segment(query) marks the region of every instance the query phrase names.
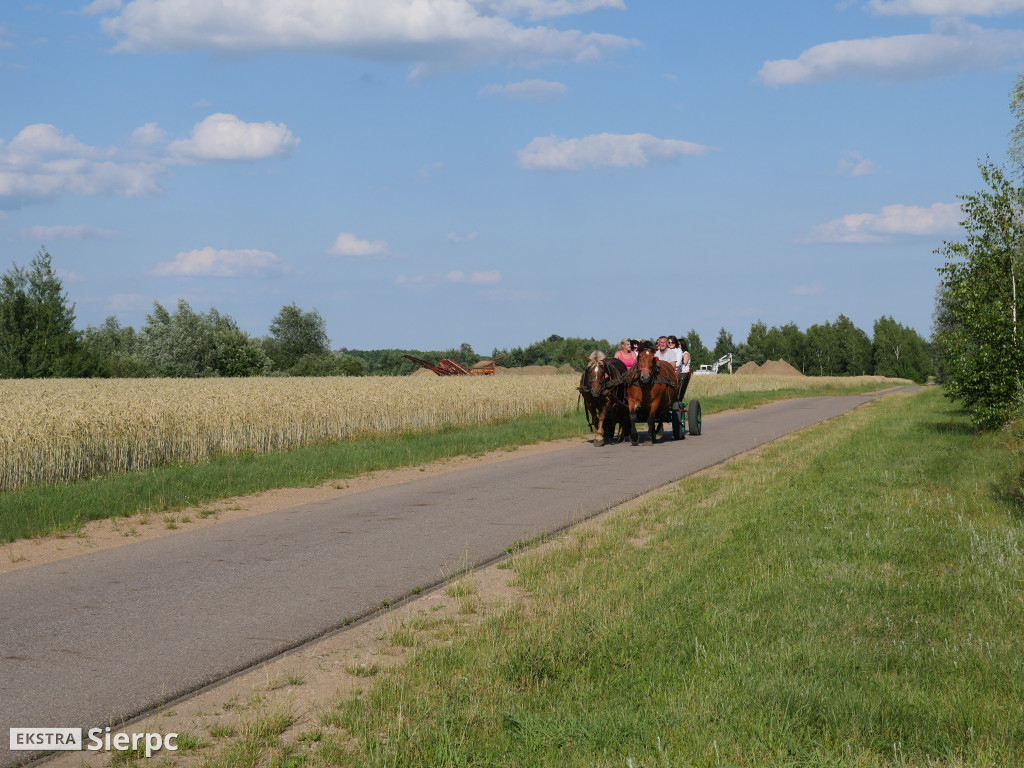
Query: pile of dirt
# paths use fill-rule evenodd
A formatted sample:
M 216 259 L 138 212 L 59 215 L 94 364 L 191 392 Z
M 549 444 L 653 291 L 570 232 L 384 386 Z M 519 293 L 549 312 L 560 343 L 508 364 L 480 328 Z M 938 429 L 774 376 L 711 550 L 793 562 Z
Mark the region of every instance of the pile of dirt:
M 742 374 L 745 375 L 749 375 L 757 373 L 760 367 L 753 361 L 749 361 L 734 371 L 734 375 Z
M 768 360 L 765 364 L 759 367 L 756 372 L 759 375 L 784 376 L 790 376 L 803 377 L 804 375 L 797 369 L 792 366 L 783 359 L 776 361 Z

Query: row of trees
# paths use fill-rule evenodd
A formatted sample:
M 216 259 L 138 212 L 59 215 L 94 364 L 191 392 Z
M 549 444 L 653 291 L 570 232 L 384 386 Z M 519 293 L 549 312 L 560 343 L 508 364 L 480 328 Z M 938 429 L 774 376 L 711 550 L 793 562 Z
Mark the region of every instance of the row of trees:
M 737 344 L 724 328 L 720 330 L 713 350 L 706 351 L 698 338 L 690 340 L 691 355 L 702 361 L 713 361 L 732 351 L 734 367 L 752 360 L 760 365 L 766 361 L 783 359 L 807 375 L 839 376 L 873 374 L 924 382 L 934 372 L 930 344 L 912 328 L 902 325 L 887 315 L 875 321 L 871 338 L 842 313 L 835 321 L 812 325 L 804 333 L 793 323 L 769 328 L 761 320 L 752 324 L 745 342 Z
M 140 330 L 121 325 L 115 317 L 108 317 L 99 327 L 91 326 L 81 333 L 75 329 L 74 305 L 69 304 L 48 252 L 37 253 L 28 268 L 14 267 L 0 278 L 0 378 L 74 377 L 81 376 L 114 377 L 166 376 L 171 377 L 282 375 L 363 375 L 366 365 L 359 359 L 330 349 L 323 318 L 316 311 L 306 312 L 293 304 L 283 307 L 270 325 L 270 334 L 258 339 L 243 331 L 231 317 L 212 308 L 207 313 L 197 312 L 183 299 L 172 312 L 157 302 Z
M 912 328 L 904 326 L 888 316 L 875 320 L 872 338 L 841 313 L 834 322 L 813 325 L 803 332 L 793 323 L 770 328 L 762 321 L 753 323 L 745 341 L 737 343 L 724 328 L 720 330 L 713 349 L 706 347 L 697 331 L 692 328 L 685 336 L 694 365 L 711 363 L 732 352 L 734 368 L 752 360 L 760 365 L 769 360 L 783 359 L 807 375 L 839 376 L 872 374 L 911 379 L 923 383 L 934 371 L 930 344 Z M 494 349 L 493 357 L 506 356 L 504 364 L 513 367 L 529 365 L 561 365 L 568 363 L 580 371 L 585 355 L 596 348 L 611 355 L 619 346 L 602 339 L 553 336 L 524 348 Z
M 75 328 L 74 306 L 69 304 L 48 252 L 39 252 L 28 268 L 14 267 L 0 278 L 0 377 L 102 376 L 107 377 L 167 376 L 176 377 L 272 375 L 406 375 L 420 367 L 403 355 L 408 354 L 430 362 L 449 357 L 468 367 L 482 359 L 468 343 L 449 350 L 331 350 L 323 318 L 314 310 L 307 313 L 294 304 L 284 306 L 270 324 L 269 334 L 259 339 L 241 330 L 233 318 L 214 309 L 199 313 L 182 299 L 172 311 L 157 303 L 139 330 L 121 325 L 114 316 L 79 333 Z M 737 343 L 723 327 L 712 350 L 706 347 L 695 329 L 685 335 L 695 364 L 709 363 L 731 351 L 736 366 L 751 360 L 761 364 L 770 359 L 784 359 L 808 375 L 855 375 L 873 373 L 924 381 L 932 369 L 929 345 L 914 331 L 886 316 L 876 321 L 872 339 L 842 314 L 836 320 L 801 331 L 794 323 L 769 328 L 760 320 L 752 325 L 745 341 Z M 505 367 L 569 364 L 580 371 L 586 355 L 597 348 L 611 355 L 618 345 L 606 339 L 553 336 L 528 346 L 493 350 L 492 358 L 505 357 Z

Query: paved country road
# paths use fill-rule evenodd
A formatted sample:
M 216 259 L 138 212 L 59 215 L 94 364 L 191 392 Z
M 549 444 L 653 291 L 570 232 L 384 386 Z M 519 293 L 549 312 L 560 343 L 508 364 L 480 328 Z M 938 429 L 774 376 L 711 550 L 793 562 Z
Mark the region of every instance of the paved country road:
M 461 561 L 480 564 L 501 556 L 512 543 L 557 530 L 798 429 L 840 415 L 874 398 L 869 395 L 796 399 L 704 418 L 704 435 L 656 444 L 593 446 L 590 442 L 553 452 L 476 467 L 0 574 L 0 767 L 25 762 L 32 754 L 8 751 L 8 727 L 94 727 L 121 722 L 330 631 L 420 587 L 435 585 Z

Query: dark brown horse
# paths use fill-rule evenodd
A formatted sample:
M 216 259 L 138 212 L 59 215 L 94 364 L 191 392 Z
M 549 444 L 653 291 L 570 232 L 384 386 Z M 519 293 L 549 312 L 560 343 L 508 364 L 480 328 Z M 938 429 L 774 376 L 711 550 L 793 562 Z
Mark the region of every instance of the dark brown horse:
M 595 433 L 594 445 L 600 446 L 613 439 L 616 424 L 621 424 L 620 441 L 624 439 L 628 428 L 628 412 L 625 399 L 629 376 L 625 364 L 615 358 L 609 358 L 601 351 L 595 351 L 587 358 L 587 366 L 582 374 L 579 389 L 586 409 L 588 424 Z
M 630 440 L 633 445 L 637 445 L 639 441 L 636 425 L 637 408 L 641 407 L 646 411 L 648 423 L 648 433 L 653 446 L 657 435 L 656 430 L 660 433 L 662 418 L 667 415 L 673 400 L 678 381 L 674 366 L 666 361 L 658 360 L 650 346 L 645 346 L 638 353 L 637 362 L 631 370 L 631 379 L 627 392 L 627 399 L 630 423 Z

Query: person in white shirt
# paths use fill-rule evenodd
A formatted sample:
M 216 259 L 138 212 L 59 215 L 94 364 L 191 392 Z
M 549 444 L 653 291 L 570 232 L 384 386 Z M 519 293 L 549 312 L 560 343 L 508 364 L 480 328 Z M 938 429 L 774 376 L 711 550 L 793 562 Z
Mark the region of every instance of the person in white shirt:
M 682 374 L 690 371 L 690 365 L 691 357 L 688 351 L 686 339 L 682 337 L 678 338 L 670 335 L 668 339 L 669 348 L 672 350 L 673 346 L 678 354 L 679 362 L 677 369 L 677 373 Z

